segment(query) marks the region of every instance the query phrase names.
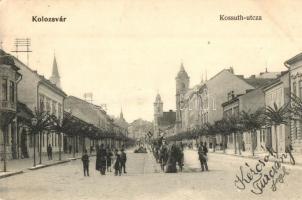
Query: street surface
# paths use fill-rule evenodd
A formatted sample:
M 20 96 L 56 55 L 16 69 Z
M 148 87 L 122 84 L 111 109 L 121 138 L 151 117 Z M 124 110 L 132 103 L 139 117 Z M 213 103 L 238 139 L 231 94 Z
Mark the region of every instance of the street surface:
M 209 172 L 200 172 L 200 167 L 196 151 L 190 150 L 185 150 L 185 168 L 182 173 L 170 174 L 160 172 L 160 167 L 154 161 L 152 154 L 135 154 L 128 151 L 127 171 L 128 173 L 121 176 L 114 176 L 113 171 L 105 176 L 101 176 L 95 169 L 95 157 L 91 157 L 90 168 L 90 177 L 84 177 L 82 171 L 82 164 L 80 160 L 73 161 L 65 164 L 37 170 L 3 179 L 0 180 L 0 198 L 5 200 L 18 199 L 22 200 L 26 199 L 41 200 L 45 199 L 58 200 L 69 200 L 102 199 L 115 200 L 119 199 L 140 200 L 157 200 L 180 199 L 192 200 L 217 199 L 222 200 L 233 199 L 284 199 L 288 200 L 293 199 L 302 199 L 301 185 L 302 181 L 302 172 L 300 168 L 287 167 L 289 174 L 284 177 L 284 183 L 277 183 L 277 189 L 274 193 L 271 189 L 271 182 L 264 189 L 262 195 L 256 195 L 251 192 L 250 189 L 240 190 L 236 188 L 234 182 L 236 174 L 240 175 L 239 167 L 246 162 L 252 167 L 258 162 L 255 160 L 217 154 L 209 154 Z

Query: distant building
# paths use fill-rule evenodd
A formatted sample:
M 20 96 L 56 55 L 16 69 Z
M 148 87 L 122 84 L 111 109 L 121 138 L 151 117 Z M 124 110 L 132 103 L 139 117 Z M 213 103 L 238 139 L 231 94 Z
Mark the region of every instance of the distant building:
M 137 119 L 135 120 L 129 124 L 128 129 L 128 136 L 129 138 L 138 139 L 145 138 L 145 137 L 150 131 L 153 135 L 153 123 L 142 119 Z
M 174 129 L 176 118 L 176 114 L 174 111 L 170 110 L 168 112 L 164 112 L 163 109 L 163 103 L 159 94 L 157 94 L 156 99 L 154 103 L 154 137 L 158 137 L 164 135 L 170 135 L 174 133 L 175 132 Z

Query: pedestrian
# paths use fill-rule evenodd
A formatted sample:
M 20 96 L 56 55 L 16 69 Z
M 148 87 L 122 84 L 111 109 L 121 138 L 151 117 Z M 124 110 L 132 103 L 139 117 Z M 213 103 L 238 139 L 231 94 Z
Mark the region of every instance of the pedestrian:
M 180 171 L 182 171 L 184 164 L 184 158 L 183 147 L 181 143 L 178 147 L 177 145 L 177 161 Z
M 50 143 L 47 148 L 47 150 L 48 160 L 52 160 L 52 148 Z
M 126 170 L 126 164 L 127 158 L 126 153 L 125 153 L 123 148 L 122 147 L 121 154 L 121 171 L 122 169 L 123 173 L 127 173 Z
M 105 149 L 103 144 L 101 144 L 99 151 L 99 169 L 101 174 L 104 175 L 105 175 L 106 169 L 106 158 L 107 152 L 106 154 L 106 149 Z
M 159 151 L 159 162 L 161 165 L 162 172 L 163 171 L 165 171 L 165 167 L 167 163 L 169 157 L 168 146 L 165 140 L 161 143 L 163 143 L 160 148 Z
M 173 143 L 168 153 L 168 158 L 167 162 L 166 173 L 176 173 L 177 171 L 176 165 L 178 153 L 177 152 L 176 145 L 174 144 Z
M 201 170 L 204 171 L 204 170 L 208 171 L 207 159 L 207 155 L 208 151 L 207 147 L 201 144 L 200 145 L 198 149 L 198 153 L 201 166 Z
M 119 153 L 116 149 L 115 155 L 116 157 L 114 165 L 115 172 L 115 176 L 119 175 L 120 177 L 121 175 L 121 156 L 120 151 Z
M 98 171 L 100 171 L 101 167 L 100 158 L 100 150 L 99 145 L 96 145 L 96 165 L 95 169 Z
M 108 146 L 106 152 L 107 153 L 106 156 L 107 168 L 107 172 L 111 171 L 109 172 L 111 172 L 112 158 L 113 154 L 110 148 Z
M 87 153 L 87 151 L 85 148 L 84 153 L 85 154 L 83 154 L 81 159 L 83 163 L 84 176 L 87 176 L 85 175 L 89 176 L 89 157 Z

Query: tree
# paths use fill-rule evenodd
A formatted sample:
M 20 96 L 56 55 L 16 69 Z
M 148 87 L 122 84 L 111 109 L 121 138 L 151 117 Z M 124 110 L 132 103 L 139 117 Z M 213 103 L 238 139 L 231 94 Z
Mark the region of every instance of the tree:
M 242 129 L 243 128 L 239 125 L 241 124 L 240 119 L 238 115 L 231 115 L 226 118 L 227 122 L 227 126 L 229 131 L 229 133 L 234 133 L 234 150 L 235 152 L 233 153 L 237 154 L 237 133 L 241 131 Z M 238 151 L 239 149 L 239 154 L 241 154 L 240 145 L 241 144 L 240 141 L 238 142 L 239 146 Z
M 243 110 L 240 114 L 241 121 L 243 125 L 243 129 L 251 133 L 251 146 L 252 154 L 254 157 L 255 143 L 256 145 L 255 137 L 256 139 L 255 135 L 257 134 L 257 130 L 261 129 L 261 128 L 264 124 L 263 109 L 258 109 L 256 112 L 252 113 L 244 111 Z
M 42 162 L 42 139 L 42 132 L 45 131 L 49 131 L 52 124 L 52 122 L 49 114 L 48 113 L 48 112 L 37 110 L 39 109 L 35 109 L 34 116 L 32 121 L 33 122 L 28 124 L 30 130 L 30 134 L 33 135 L 34 156 L 34 166 L 36 166 L 36 158 L 35 154 L 36 142 L 36 135 L 39 135 L 40 139 L 39 144 L 39 151 L 40 165 Z
M 222 140 L 223 151 L 225 154 L 227 139 L 227 135 L 231 134 L 230 133 L 229 126 L 227 119 L 224 118 L 220 120 L 215 122 L 216 130 L 217 128 L 218 132 L 222 135 L 223 142 Z
M 287 115 L 289 110 L 288 109 L 288 104 L 285 104 L 279 108 L 278 107 L 276 103 L 274 103 L 273 107 L 269 106 L 266 109 L 264 114 L 265 116 L 266 121 L 268 124 L 269 125 L 274 127 L 275 133 L 276 152 L 278 159 L 278 141 L 277 126 L 283 124 L 287 124 L 288 115 Z
M 67 113 L 69 114 L 64 115 L 63 119 L 59 118 L 56 117 L 56 115 L 52 115 L 50 116 L 51 120 L 51 124 L 50 129 L 56 133 L 58 135 L 59 141 L 58 140 L 59 146 L 59 160 L 61 160 L 61 151 L 62 145 L 61 134 L 64 133 L 68 133 L 71 128 L 73 127 L 71 119 L 71 114 Z

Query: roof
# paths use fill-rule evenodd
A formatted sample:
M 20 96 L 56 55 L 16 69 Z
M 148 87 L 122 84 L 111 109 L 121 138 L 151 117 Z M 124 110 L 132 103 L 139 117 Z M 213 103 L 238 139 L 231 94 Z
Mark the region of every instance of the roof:
M 0 50 L 0 64 L 3 64 L 13 66 L 17 72 L 19 69 L 20 68 L 16 66 L 14 61 L 13 56 L 7 53 L 1 49 Z
M 302 60 L 302 52 L 300 53 L 295 56 L 284 62 L 284 65 L 288 67 L 287 65 L 291 65 L 297 62 Z
M 249 84 L 255 87 L 256 88 L 262 87 L 268 84 L 275 79 L 267 78 L 244 78 L 243 80 Z
M 25 104 L 18 101 L 17 106 L 17 115 L 20 120 L 20 118 L 25 121 L 30 122 L 30 121 L 34 115 L 33 113 Z
M 183 63 L 181 63 L 180 71 L 178 72 L 177 77 L 178 78 L 187 78 L 188 80 L 189 77 L 187 73 L 184 68 Z
M 281 83 L 282 83 L 281 80 L 282 77 L 289 73 L 288 69 L 287 71 L 282 71 L 280 76 L 277 78 L 271 81 L 266 85 L 262 88 L 265 90 L 269 90 L 268 89 L 275 85 L 277 85 Z
M 56 92 L 64 96 L 67 96 L 67 94 L 61 89 L 54 84 L 49 80 L 42 75 L 38 74 L 38 72 L 34 70 L 33 70 L 22 62 L 22 61 L 17 58 L 16 57 L 6 53 L 5 51 L 1 50 L 0 51 L 0 52 L 5 53 L 5 54 L 10 56 L 13 60 L 16 65 L 16 62 L 23 66 L 29 70 L 39 78 L 41 82 L 45 84 L 47 86 L 52 89 Z M 16 66 L 16 67 L 20 68 L 17 66 Z

